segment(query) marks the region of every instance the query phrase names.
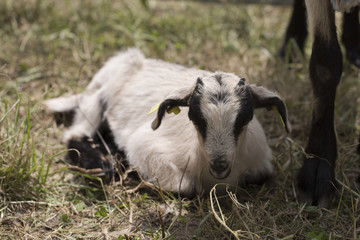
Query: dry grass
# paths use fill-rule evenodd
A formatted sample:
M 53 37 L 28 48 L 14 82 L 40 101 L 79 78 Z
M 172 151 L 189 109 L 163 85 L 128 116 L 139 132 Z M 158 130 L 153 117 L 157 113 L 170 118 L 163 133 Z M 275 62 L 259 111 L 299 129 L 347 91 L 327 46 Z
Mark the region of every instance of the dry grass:
M 356 133 L 354 124 L 356 120 L 356 103 L 359 93 L 358 71 L 346 64 L 342 81 L 339 87 L 336 109 L 336 125 L 339 142 L 339 155 L 336 173 L 342 188 L 328 209 L 321 209 L 298 202 L 295 189 L 295 180 L 297 171 L 301 165 L 310 120 L 311 106 L 311 92 L 307 69 L 309 46 L 305 59 L 298 56 L 300 62 L 289 66 L 276 57 L 290 12 L 289 6 L 254 5 L 181 1 L 149 1 L 148 9 L 139 1 L 86 0 L 82 1 L 6 0 L 0 2 L 0 231 L 1 239 L 235 239 L 355 239 L 360 238 L 360 192 L 355 180 L 359 174 L 359 158 L 355 151 Z M 60 141 L 62 132 L 45 113 L 41 104 L 42 100 L 69 92 L 81 91 L 106 59 L 117 51 L 130 46 L 138 46 L 149 56 L 213 71 L 219 70 L 232 72 L 245 77 L 250 81 L 277 91 L 286 101 L 293 129 L 292 135 L 286 135 L 276 114 L 260 111 L 256 112 L 264 126 L 274 153 L 274 163 L 278 172 L 273 179 L 263 186 L 251 186 L 222 198 L 215 196 L 180 201 L 171 194 L 127 178 L 123 184 L 100 185 L 96 178 L 70 171 L 62 160 L 65 148 Z

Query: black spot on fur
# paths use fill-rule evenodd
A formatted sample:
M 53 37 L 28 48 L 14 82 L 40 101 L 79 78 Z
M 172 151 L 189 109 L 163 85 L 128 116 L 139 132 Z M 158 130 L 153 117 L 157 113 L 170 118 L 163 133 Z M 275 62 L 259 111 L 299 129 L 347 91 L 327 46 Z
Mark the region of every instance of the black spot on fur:
M 115 156 L 115 155 L 119 154 L 121 157 L 125 157 L 125 156 L 124 152 L 119 150 L 116 145 L 114 137 L 107 120 L 104 120 L 100 125 L 98 129 L 98 134 L 95 134 L 94 138 L 93 136 L 94 142 L 99 143 L 100 151 L 104 154 L 109 154 L 108 151 L 105 146 L 102 142 L 100 136 L 102 137 L 104 141 L 107 145 L 110 151 L 111 155 Z
M 79 139 L 71 139 L 68 143 L 68 147 L 69 151 L 66 158 L 71 164 L 78 166 L 85 169 L 91 169 L 100 168 L 105 175 L 103 178 L 105 182 L 109 182 L 114 176 L 119 168 L 119 167 L 123 170 L 128 167 L 127 161 L 121 161 L 125 159 L 125 153 L 117 148 L 111 131 L 107 121 L 106 120 L 101 123 L 98 129 L 98 131 L 92 138 L 86 137 Z M 120 162 L 122 166 L 118 166 Z
M 99 144 L 94 142 L 93 138 L 85 137 L 78 140 L 76 139 L 71 139 L 68 143 L 68 147 L 69 151 L 67 155 L 67 159 L 71 162 L 71 164 L 79 166 L 86 169 L 92 169 L 96 168 L 107 169 L 112 169 L 107 163 L 103 157 L 103 153 L 100 150 Z
M 57 125 L 58 126 L 62 124 L 64 124 L 65 127 L 68 127 L 72 125 L 75 114 L 75 110 L 69 110 L 71 111 L 60 112 L 56 112 L 53 114 L 55 121 Z

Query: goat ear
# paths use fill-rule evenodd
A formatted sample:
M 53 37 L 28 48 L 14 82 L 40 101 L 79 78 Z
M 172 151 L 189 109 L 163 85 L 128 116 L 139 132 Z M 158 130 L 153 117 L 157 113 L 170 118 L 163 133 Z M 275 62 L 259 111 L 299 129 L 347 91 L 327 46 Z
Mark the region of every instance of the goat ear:
M 279 96 L 263 87 L 259 87 L 253 84 L 249 85 L 253 98 L 254 102 L 254 107 L 257 108 L 266 108 L 270 110 L 274 107 L 275 107 L 279 114 L 281 118 L 286 131 L 289 132 L 291 131 L 291 126 L 289 122 L 288 121 L 287 114 L 287 110 L 285 105 L 281 98 Z
M 156 130 L 161 124 L 161 122 L 166 112 L 171 109 L 175 107 L 185 106 L 189 106 L 189 101 L 193 88 L 183 88 L 185 89 L 180 89 L 171 93 L 159 106 L 156 117 L 152 123 L 151 126 L 153 130 Z

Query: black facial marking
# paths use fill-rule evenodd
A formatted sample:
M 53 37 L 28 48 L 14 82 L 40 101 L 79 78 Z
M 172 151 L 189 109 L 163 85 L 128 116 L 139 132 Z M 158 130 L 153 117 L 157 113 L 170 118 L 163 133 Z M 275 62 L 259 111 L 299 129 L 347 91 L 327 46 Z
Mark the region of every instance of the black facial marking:
M 195 126 L 200 133 L 204 140 L 206 138 L 206 134 L 207 126 L 205 119 L 201 110 L 200 102 L 201 98 L 201 94 L 200 89 L 203 85 L 203 83 L 200 78 L 198 78 L 196 86 L 190 100 L 188 116 Z
M 214 93 L 209 96 L 209 100 L 214 104 L 217 105 L 220 103 L 227 103 L 227 102 L 229 98 L 229 94 L 225 89 L 219 88 L 219 90 L 215 93 Z M 219 86 L 223 86 L 222 75 L 220 74 L 216 74 L 215 77 L 215 79 L 219 85 Z
M 219 90 L 219 91 L 209 96 L 210 101 L 214 104 L 217 105 L 220 103 L 227 103 L 229 98 L 229 93 L 221 90 Z
M 254 105 L 252 96 L 250 90 L 245 87 L 241 87 L 237 92 L 239 97 L 239 101 L 241 102 L 241 106 L 240 110 L 237 115 L 233 132 L 234 132 L 234 136 L 236 141 L 237 141 L 238 137 L 242 131 L 243 127 L 249 123 L 252 119 L 254 114 Z
M 223 84 L 222 80 L 222 76 L 220 74 L 216 74 L 215 76 L 215 80 L 217 81 L 220 86 L 224 85 Z

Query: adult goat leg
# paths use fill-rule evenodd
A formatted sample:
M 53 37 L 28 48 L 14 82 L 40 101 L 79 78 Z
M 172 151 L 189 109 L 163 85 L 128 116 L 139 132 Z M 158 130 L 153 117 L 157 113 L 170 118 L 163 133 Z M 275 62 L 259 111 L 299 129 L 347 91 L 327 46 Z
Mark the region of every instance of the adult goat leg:
M 336 89 L 341 77 L 342 69 L 342 56 L 336 34 L 335 19 L 335 15 L 329 0 L 306 0 L 306 6 L 308 10 L 309 21 L 313 36 L 313 48 L 309 67 L 314 99 L 311 128 L 310 134 L 306 150 L 306 156 L 302 167 L 298 176 L 298 184 L 301 195 L 304 199 L 314 205 L 324 207 L 328 205 L 330 201 L 336 186 L 334 170 L 337 153 L 337 148 L 336 137 L 334 127 L 334 110 Z
M 308 34 L 307 28 L 306 13 L 306 9 L 305 5 L 304 0 L 294 0 L 293 4 L 293 8 L 292 15 L 286 30 L 285 37 L 283 44 L 279 51 L 279 55 L 280 57 L 285 58 L 287 49 L 288 48 L 288 44 L 291 39 L 295 39 L 294 40 L 303 54 L 304 44 Z
M 359 12 L 359 7 L 355 7 L 348 13 L 344 13 L 343 20 L 343 26 L 342 41 L 345 47 L 346 51 L 346 57 L 349 62 L 354 65 L 358 68 L 360 68 L 360 35 Z

